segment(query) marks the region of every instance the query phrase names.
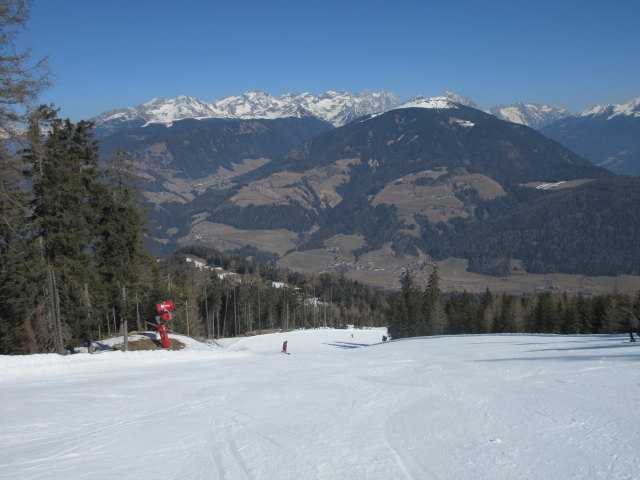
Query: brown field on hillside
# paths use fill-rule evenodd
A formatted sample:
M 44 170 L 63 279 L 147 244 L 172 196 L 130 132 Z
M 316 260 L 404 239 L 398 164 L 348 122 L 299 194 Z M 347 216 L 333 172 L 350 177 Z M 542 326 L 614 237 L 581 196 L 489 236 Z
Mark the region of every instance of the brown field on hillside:
M 364 246 L 366 242 L 362 235 L 351 235 L 337 234 L 325 241 L 325 247 L 329 250 L 344 253 L 349 253 Z
M 242 230 L 223 224 L 211 222 L 204 220 L 196 220 L 191 229 L 190 234 L 178 240 L 181 245 L 202 243 L 208 246 L 223 250 L 232 250 L 249 244 L 261 250 L 275 253 L 282 255 L 289 250 L 295 248 L 294 240 L 298 237 L 296 233 L 284 229 L 272 230 Z
M 324 249 L 314 249 L 316 250 L 299 251 L 293 252 L 278 260 L 277 266 L 283 268 L 288 268 L 292 270 L 304 272 L 319 272 L 332 270 L 340 261 L 340 256 Z M 353 257 L 350 257 L 350 261 L 353 261 Z
M 413 216 L 419 214 L 426 216 L 430 222 L 447 221 L 455 217 L 467 218 L 473 214 L 473 205 L 466 205 L 456 197 L 456 193 L 461 190 L 473 189 L 478 192 L 479 197 L 483 199 L 492 199 L 506 194 L 497 182 L 482 174 L 461 174 L 452 176 L 443 180 L 437 179 L 446 173 L 446 169 L 436 171 L 430 170 L 406 176 L 388 183 L 374 198 L 372 202 L 373 206 L 384 203 L 396 205 L 399 214 L 408 224 L 415 224 Z M 430 184 L 420 184 L 421 179 L 428 179 Z
M 243 207 L 251 205 L 261 206 L 266 205 L 288 204 L 294 200 L 305 208 L 313 209 L 316 198 L 320 198 L 326 207 L 335 207 L 343 198 L 336 192 L 336 188 L 349 180 L 350 176 L 349 169 L 352 164 L 359 162 L 359 159 L 342 159 L 329 166 L 316 168 L 302 173 L 290 172 L 277 172 L 264 179 L 249 183 L 229 200 L 238 206 Z
M 187 178 L 181 177 L 182 173 L 175 170 L 155 168 L 155 172 L 164 178 L 163 187 L 167 190 L 162 192 L 145 192 L 144 196 L 157 210 L 164 202 L 171 202 L 186 203 L 191 201 L 197 196 L 212 188 L 226 188 L 231 186 L 233 178 L 253 170 L 269 162 L 268 158 L 259 158 L 257 159 L 246 159 L 239 163 L 232 163 L 233 169 L 231 170 L 221 167 L 213 174 L 204 177 L 194 178 Z M 143 178 L 153 181 L 154 177 L 144 172 L 145 165 L 136 163 L 136 173 Z

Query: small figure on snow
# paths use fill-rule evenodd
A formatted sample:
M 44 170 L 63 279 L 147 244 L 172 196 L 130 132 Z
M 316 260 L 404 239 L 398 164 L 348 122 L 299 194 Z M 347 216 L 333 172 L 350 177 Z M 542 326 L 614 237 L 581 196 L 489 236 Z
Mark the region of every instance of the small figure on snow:
M 639 326 L 639 322 L 637 318 L 631 313 L 628 319 L 630 340 L 631 342 L 635 342 L 636 341 L 633 335 L 634 331 L 639 338 L 640 336 Z
M 388 338 L 386 335 L 383 335 L 382 340 L 384 342 L 386 342 Z
M 280 353 L 284 353 L 287 354 L 287 343 L 289 343 L 285 340 L 282 347 L 282 352 Z

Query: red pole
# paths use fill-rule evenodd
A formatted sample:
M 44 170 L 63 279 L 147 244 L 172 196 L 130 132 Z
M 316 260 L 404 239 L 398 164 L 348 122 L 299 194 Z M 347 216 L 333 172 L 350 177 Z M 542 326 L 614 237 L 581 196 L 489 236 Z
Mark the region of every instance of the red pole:
M 159 324 L 157 328 L 160 335 L 161 343 L 164 348 L 169 348 L 170 344 L 168 336 L 165 325 L 163 324 Z
M 165 349 L 170 347 L 170 343 L 165 323 L 171 319 L 170 309 L 172 311 L 174 307 L 172 302 L 164 302 L 156 305 L 157 310 L 161 315 L 158 317 L 156 317 L 157 327 L 162 345 Z

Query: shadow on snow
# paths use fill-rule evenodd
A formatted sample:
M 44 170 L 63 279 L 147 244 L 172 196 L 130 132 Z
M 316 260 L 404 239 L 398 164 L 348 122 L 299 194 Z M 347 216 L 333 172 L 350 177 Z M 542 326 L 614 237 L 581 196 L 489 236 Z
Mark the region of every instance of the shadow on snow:
M 325 343 L 325 345 L 327 345 L 345 349 L 352 349 L 366 347 L 370 346 L 372 344 L 367 344 L 348 342 L 339 341 L 335 341 L 332 343 Z

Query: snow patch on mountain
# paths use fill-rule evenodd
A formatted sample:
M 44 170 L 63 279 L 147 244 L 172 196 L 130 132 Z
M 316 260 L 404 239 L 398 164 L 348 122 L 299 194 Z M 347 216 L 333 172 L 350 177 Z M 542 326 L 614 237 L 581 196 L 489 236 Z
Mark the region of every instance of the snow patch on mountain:
M 539 129 L 555 121 L 572 115 L 572 113 L 563 108 L 546 105 L 541 105 L 534 103 L 528 103 L 518 102 L 508 106 L 501 105 L 492 107 L 489 112 L 500 119 L 528 126 L 535 129 Z
M 280 97 L 275 97 L 267 93 L 256 91 L 237 96 L 227 97 L 213 103 L 209 103 L 184 95 L 174 99 L 156 98 L 139 106 L 107 111 L 93 119 L 97 125 L 115 122 L 142 120 L 146 124 L 161 124 L 170 125 L 175 121 L 186 119 L 203 119 L 216 118 L 239 119 L 270 119 L 312 116 L 328 122 L 335 126 L 341 126 L 356 118 L 366 115 L 386 111 L 400 104 L 394 94 L 386 92 L 350 94 L 346 92 L 328 92 L 317 95 L 307 93 L 297 94 L 285 94 Z
M 439 97 L 434 97 L 428 98 L 420 96 L 417 96 L 405 103 L 393 109 L 421 108 L 430 109 L 458 109 L 458 104 L 448 98 L 443 96 Z

